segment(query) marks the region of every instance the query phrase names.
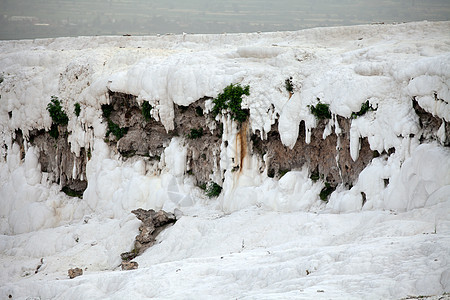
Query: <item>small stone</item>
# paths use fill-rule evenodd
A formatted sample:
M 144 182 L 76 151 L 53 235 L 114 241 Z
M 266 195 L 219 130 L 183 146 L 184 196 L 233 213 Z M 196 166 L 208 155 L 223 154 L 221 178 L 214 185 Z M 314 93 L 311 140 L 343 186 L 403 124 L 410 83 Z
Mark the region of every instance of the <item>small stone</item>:
M 72 268 L 74 269 L 69 269 L 68 272 L 69 278 L 72 279 L 78 276 L 84 275 L 83 274 L 83 270 L 79 268 Z
M 130 261 L 132 262 L 122 262 L 121 266 L 122 268 L 122 270 L 133 270 L 138 268 L 138 263 L 136 262 Z

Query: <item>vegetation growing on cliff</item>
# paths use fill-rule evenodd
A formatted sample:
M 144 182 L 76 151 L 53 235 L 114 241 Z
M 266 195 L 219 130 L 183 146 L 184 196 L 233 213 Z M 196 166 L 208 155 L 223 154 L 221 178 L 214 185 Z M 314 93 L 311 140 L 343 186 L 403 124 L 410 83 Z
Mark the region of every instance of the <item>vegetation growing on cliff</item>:
M 81 107 L 79 103 L 77 101 L 74 105 L 74 112 L 77 117 L 79 116 L 81 111 Z
M 186 136 L 190 139 L 195 139 L 199 138 L 203 136 L 203 128 L 197 128 L 199 129 L 194 128 L 192 129 L 190 129 L 190 133 Z
M 369 111 L 374 111 L 375 109 L 371 107 L 368 100 L 362 104 L 361 107 L 360 111 L 351 113 L 351 117 L 352 119 L 356 119 L 358 117 L 363 115 Z
M 118 140 L 124 136 L 128 131 L 128 128 L 122 128 L 118 125 L 112 121 L 108 119 L 108 128 L 106 134 L 107 138 L 111 132 L 116 138 Z
M 310 105 L 309 107 L 312 114 L 318 119 L 330 119 L 331 117 L 331 113 L 329 109 L 329 105 L 327 104 L 321 103 L 319 98 L 316 99 L 319 101 L 317 105 L 316 106 Z
M 232 118 L 240 123 L 246 121 L 249 115 L 249 109 L 242 109 L 242 95 L 250 95 L 249 89 L 251 88 L 248 85 L 243 87 L 239 84 L 231 84 L 225 88 L 222 93 L 217 96 L 217 98 L 213 99 L 214 106 L 212 110 L 212 113 L 215 118 L 219 114 L 224 110 L 228 110 Z
M 219 196 L 222 190 L 222 187 L 216 183 L 211 181 L 206 186 L 206 195 L 211 198 Z
M 67 115 L 63 110 L 61 104 L 57 96 L 51 96 L 51 101 L 47 106 L 47 110 L 48 110 L 54 124 L 59 125 L 67 125 L 69 120 Z

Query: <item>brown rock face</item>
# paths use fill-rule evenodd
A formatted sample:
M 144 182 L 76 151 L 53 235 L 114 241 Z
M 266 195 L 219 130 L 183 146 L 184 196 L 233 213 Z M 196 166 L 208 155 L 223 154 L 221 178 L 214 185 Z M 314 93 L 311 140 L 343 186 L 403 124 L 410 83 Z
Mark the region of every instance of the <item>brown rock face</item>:
M 86 175 L 86 164 L 88 159 L 85 149 L 82 148 L 78 157 L 70 151 L 70 145 L 67 141 L 67 133 L 65 125 L 59 127 L 60 134 L 57 139 L 51 137 L 49 133 L 42 130 L 34 130 L 30 132 L 29 141 L 31 144 L 39 149 L 39 161 L 42 172 L 49 172 L 49 179 L 54 182 L 60 184 L 64 191 L 70 191 L 81 196 L 87 186 Z M 24 141 L 21 130 L 17 130 L 15 140 L 23 151 L 24 145 Z M 76 165 L 77 174 L 73 174 L 74 165 Z
M 350 155 L 350 144 L 349 133 L 351 121 L 340 117 L 337 118 L 341 131 L 339 137 L 333 133 L 323 139 L 322 135 L 328 120 L 319 122 L 317 127 L 312 129 L 311 136 L 311 141 L 309 144 L 305 142 L 306 135 L 304 122 L 300 122 L 299 135 L 292 150 L 282 144 L 278 131 L 276 130 L 277 124 L 273 125 L 274 129 L 268 133 L 267 140 L 261 140 L 258 133 L 251 137 L 254 152 L 262 154 L 268 154 L 269 159 L 268 164 L 269 165 L 268 174 L 271 177 L 278 177 L 283 175 L 287 171 L 301 169 L 304 165 L 308 166 L 311 173 L 315 173 L 334 186 L 343 183 L 348 186 L 352 185 L 358 177 L 359 173 L 366 167 L 373 157 L 373 151 L 371 151 L 366 138 L 361 140 L 361 147 L 359 158 L 354 162 Z M 338 137 L 340 141 L 340 147 L 337 147 L 338 143 Z
M 106 124 L 111 121 L 119 128 L 125 128 L 127 133 L 117 139 L 112 132 L 105 140 L 111 148 L 119 152 L 124 159 L 133 156 L 139 156 L 143 159 L 154 163 L 156 172 L 160 171 L 157 166 L 165 149 L 174 136 L 184 137 L 187 153 L 186 175 L 192 176 L 199 186 L 209 182 L 209 178 L 213 171 L 219 169 L 219 158 L 223 128 L 222 124 L 216 122 L 216 128 L 212 133 L 206 124 L 213 121 L 210 116 L 204 114 L 206 98 L 201 99 L 186 107 L 174 104 L 174 130 L 167 132 L 161 122 L 144 116 L 135 96 L 121 93 L 110 92 L 109 114 L 102 119 Z M 243 158 L 246 154 L 265 156 L 268 176 L 280 178 L 288 171 L 302 169 L 305 165 L 309 170 L 312 178 L 317 179 L 322 178 L 332 189 L 341 183 L 348 188 L 354 184 L 362 170 L 369 164 L 373 157 L 380 155 L 390 155 L 395 149 L 382 153 L 371 151 L 366 137 L 360 140 L 359 158 L 354 162 L 350 155 L 350 130 L 351 120 L 337 116 L 337 121 L 341 130 L 339 136 L 333 132 L 323 140 L 322 135 L 329 120 L 320 120 L 317 127 L 312 129 L 310 143 L 305 143 L 305 126 L 302 121 L 299 126 L 299 135 L 293 149 L 284 146 L 281 141 L 276 122 L 265 140 L 261 140 L 259 132 L 252 134 L 246 121 L 242 124 L 236 141 L 238 156 L 233 170 L 242 168 Z M 30 132 L 29 142 L 40 149 L 40 163 L 43 171 L 50 173 L 49 178 L 70 192 L 82 194 L 86 187 L 86 164 L 90 156 L 89 152 L 82 148 L 79 157 L 70 152 L 70 145 L 67 141 L 67 133 L 64 127 L 59 127 L 59 136 L 56 140 L 43 130 L 35 130 Z M 413 98 L 412 105 L 419 118 L 421 128 L 419 141 L 439 140 L 445 147 L 450 145 L 450 124 L 428 113 Z M 152 243 L 151 235 L 155 228 L 145 227 L 136 242 L 140 244 Z M 24 157 L 24 139 L 20 130 L 17 130 L 15 140 L 23 150 L 22 157 Z M 437 136 L 437 132 L 443 122 L 446 134 L 444 142 Z M 74 177 L 72 173 L 75 164 L 77 172 Z
M 79 268 L 72 268 L 74 269 L 69 269 L 68 271 L 68 275 L 70 279 L 72 279 L 78 276 L 84 275 L 83 274 L 83 270 Z
M 134 259 L 137 256 L 143 253 L 143 252 L 154 244 L 156 236 L 163 230 L 172 224 L 176 222 L 176 218 L 174 214 L 165 212 L 161 210 L 157 212 L 151 209 L 149 210 L 145 210 L 140 208 L 131 212 L 136 215 L 136 216 L 142 223 L 139 229 L 140 233 L 136 238 L 135 245 L 133 251 L 122 253 L 121 256 L 122 260 L 127 261 Z

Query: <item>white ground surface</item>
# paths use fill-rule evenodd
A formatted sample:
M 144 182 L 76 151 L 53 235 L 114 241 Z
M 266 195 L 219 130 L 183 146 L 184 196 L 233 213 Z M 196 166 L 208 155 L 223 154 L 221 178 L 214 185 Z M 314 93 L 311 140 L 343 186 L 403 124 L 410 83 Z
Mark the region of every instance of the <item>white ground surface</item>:
M 411 102 L 413 96 L 425 110 L 446 121 L 450 122 L 450 23 L 421 23 L 325 28 L 285 33 L 143 37 L 92 37 L 0 42 L 0 128 L 1 132 L 0 197 L 0 297 L 18 299 L 113 299 L 166 298 L 329 299 L 396 299 L 410 295 L 439 295 L 450 292 L 450 152 L 439 143 L 448 135 L 442 127 L 435 134 L 438 140 L 419 145 L 420 127 Z M 231 162 L 237 151 L 232 145 L 216 155 L 222 170 L 216 170 L 211 179 L 220 181 L 224 169 L 224 191 L 218 199 L 207 199 L 185 174 L 184 140 L 175 138 L 166 150 L 158 167 L 139 160 L 124 161 L 103 143 L 105 126 L 101 121 L 100 105 L 107 102 L 107 90 L 131 93 L 155 106 L 153 116 L 161 121 L 168 130 L 173 126 L 173 103 L 187 105 L 204 96 L 214 97 L 229 83 L 250 84 L 250 96 L 243 101 L 251 112 L 250 127 L 265 133 L 279 114 L 279 129 L 284 145 L 293 146 L 298 134 L 298 125 L 303 119 L 308 130 L 317 124 L 306 105 L 315 104 L 316 98 L 329 105 L 333 114 L 348 117 L 367 100 L 378 109 L 352 121 L 351 154 L 357 160 L 360 137 L 368 137 L 371 148 L 381 152 L 392 147 L 397 151 L 389 157 L 378 157 L 364 170 L 351 190 L 337 189 L 326 205 L 317 197 L 324 182 L 312 183 L 306 170 L 291 171 L 278 181 L 258 171 L 265 161 L 248 155 L 240 177 L 231 172 Z M 27 138 L 30 129 L 49 128 L 52 122 L 45 108 L 52 95 L 60 97 L 69 116 L 69 139 L 75 156 L 81 147 L 91 148 L 92 158 L 87 165 L 88 188 L 82 200 L 63 195 L 40 169 L 37 150 L 27 144 L 25 160 L 20 160 L 20 147 L 12 142 L 15 129 L 21 129 Z M 185 215 L 157 238 L 159 243 L 136 259 L 140 267 L 134 271 L 119 271 L 120 253 L 131 250 L 139 225 L 131 210 L 139 207 L 172 210 L 179 207 Z M 224 140 L 234 141 L 236 125 L 224 118 Z M 78 266 L 85 270 L 83 276 L 68 280 L 67 269 Z M 290 76 L 294 78 L 295 92 L 290 100 L 283 83 Z M 75 101 L 81 103 L 82 111 L 78 118 L 72 112 Z M 339 130 L 331 119 L 326 135 Z M 362 207 L 361 191 L 367 195 L 367 203 Z M 161 175 L 155 175 L 155 167 L 162 169 Z

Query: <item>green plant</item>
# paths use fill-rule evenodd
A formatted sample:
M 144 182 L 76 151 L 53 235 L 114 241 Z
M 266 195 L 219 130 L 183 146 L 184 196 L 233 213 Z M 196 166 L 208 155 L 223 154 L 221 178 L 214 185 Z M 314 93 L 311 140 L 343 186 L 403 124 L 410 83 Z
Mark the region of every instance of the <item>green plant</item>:
M 118 140 L 124 136 L 128 131 L 128 128 L 122 128 L 118 125 L 113 122 L 114 121 L 108 120 L 108 128 L 106 134 L 107 138 L 111 132 L 116 138 Z
M 77 117 L 80 115 L 81 109 L 80 105 L 77 101 L 74 105 L 74 112 Z
M 315 106 L 309 106 L 310 108 L 311 113 L 319 119 L 330 119 L 331 117 L 331 113 L 329 109 L 329 105 L 327 104 L 320 103 L 320 99 L 317 98 L 318 101 L 319 99 L 319 103 Z
M 356 112 L 352 112 L 351 117 L 351 118 L 355 119 L 359 116 L 361 116 L 365 114 L 365 113 L 369 111 L 373 111 L 376 109 L 373 109 L 370 105 L 368 100 L 362 104 L 361 107 L 360 111 Z
M 144 117 L 146 121 L 149 121 L 151 117 L 151 113 L 152 107 L 149 103 L 148 101 L 144 101 L 142 105 L 142 109 L 141 110 Z
M 55 139 L 58 139 L 59 136 L 58 125 L 54 124 L 52 124 L 49 132 L 49 135 Z
M 102 106 L 101 104 L 102 113 L 104 118 L 109 118 L 113 110 L 113 106 L 109 104 L 103 104 Z
M 213 117 L 215 117 L 224 110 L 229 110 L 230 114 L 232 118 L 240 123 L 245 122 L 249 114 L 249 110 L 241 108 L 242 100 L 242 96 L 250 94 L 248 85 L 243 87 L 239 84 L 231 84 L 225 88 L 222 93 L 217 96 L 217 98 L 213 99 L 214 106 L 212 110 Z
M 292 93 L 293 91 L 292 77 L 291 77 L 285 80 L 285 87 L 288 92 Z
M 61 104 L 59 100 L 56 96 L 51 96 L 51 101 L 47 106 L 47 110 L 48 110 L 53 122 L 54 123 L 58 125 L 67 125 L 69 119 L 65 112 L 63 110 L 61 106 Z
M 88 160 L 90 160 L 92 156 L 91 151 L 91 150 L 89 147 L 87 153 Z
M 196 129 L 191 129 L 189 134 L 186 136 L 190 139 L 197 139 L 203 136 L 203 128 L 200 128 Z
M 321 191 L 319 195 L 321 200 L 323 201 L 327 201 L 329 196 L 336 188 L 330 185 L 330 183 L 326 182 L 325 181 L 325 186 Z
M 204 183 L 200 183 L 198 186 L 199 188 L 205 191 L 206 191 L 207 185 L 207 184 L 203 182 Z
M 310 178 L 313 182 L 315 182 L 320 179 L 320 173 L 317 171 L 315 171 L 311 173 Z
M 211 198 L 213 197 L 217 197 L 221 193 L 222 189 L 222 187 L 216 183 L 211 181 L 211 183 L 210 181 L 206 187 L 206 195 Z

